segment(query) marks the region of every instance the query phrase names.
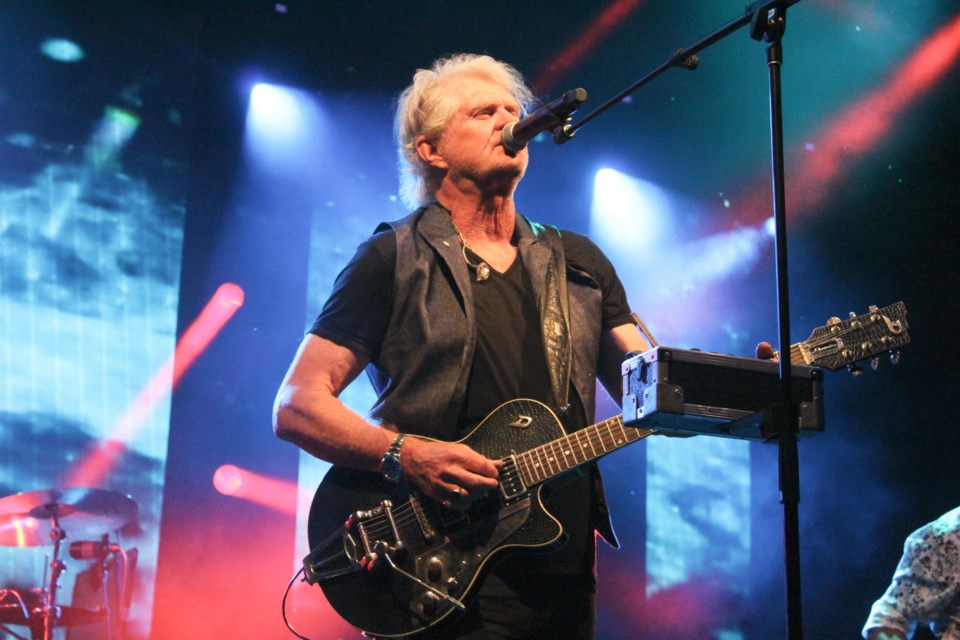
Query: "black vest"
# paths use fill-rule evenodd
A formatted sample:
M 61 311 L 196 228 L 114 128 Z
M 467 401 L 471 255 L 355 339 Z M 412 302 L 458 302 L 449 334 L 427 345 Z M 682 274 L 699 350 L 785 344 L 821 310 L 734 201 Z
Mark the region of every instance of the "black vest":
M 397 247 L 391 319 L 380 349 L 377 368 L 370 364 L 367 371 L 379 397 L 371 413 L 379 421 L 394 424 L 406 432 L 446 440 L 456 439 L 457 422 L 464 399 L 477 340 L 470 279 L 472 275 L 463 258 L 461 244 L 448 212 L 434 203 L 417 210 L 406 218 L 380 226 L 394 229 Z M 564 398 L 571 381 L 584 407 L 588 424 L 594 420 L 597 369 L 602 317 L 600 288 L 591 275 L 564 267 L 565 279 L 556 278 L 563 256 L 559 232 L 517 217 L 518 250 L 538 299 L 548 365 L 555 397 Z M 610 544 L 617 546 L 608 518 L 599 477 L 596 473 L 601 517 L 596 528 Z

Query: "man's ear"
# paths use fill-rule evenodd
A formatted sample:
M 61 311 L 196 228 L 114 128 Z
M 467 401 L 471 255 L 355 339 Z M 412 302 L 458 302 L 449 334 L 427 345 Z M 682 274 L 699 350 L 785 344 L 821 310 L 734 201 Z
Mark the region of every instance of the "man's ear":
M 416 147 L 418 154 L 425 163 L 433 168 L 442 169 L 447 169 L 448 165 L 443 157 L 439 152 L 436 145 L 430 141 L 423 134 L 416 139 Z

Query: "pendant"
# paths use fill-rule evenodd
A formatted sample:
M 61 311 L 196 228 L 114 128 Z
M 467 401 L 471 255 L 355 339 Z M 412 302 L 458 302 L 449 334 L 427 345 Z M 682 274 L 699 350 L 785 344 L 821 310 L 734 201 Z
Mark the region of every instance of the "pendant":
M 490 268 L 488 264 L 484 261 L 480 261 L 476 268 L 476 282 L 482 282 L 488 279 L 490 275 Z

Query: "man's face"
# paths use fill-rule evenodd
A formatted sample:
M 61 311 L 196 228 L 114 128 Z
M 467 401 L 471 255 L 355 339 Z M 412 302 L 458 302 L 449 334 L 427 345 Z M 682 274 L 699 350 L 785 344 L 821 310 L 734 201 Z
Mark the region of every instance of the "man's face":
M 478 185 L 482 190 L 508 186 L 512 188 L 523 175 L 528 161 L 528 153 L 525 148 L 514 156 L 509 155 L 502 145 L 502 130 L 505 125 L 519 120 L 520 108 L 506 89 L 488 80 L 468 77 L 450 79 L 446 89 L 461 97 L 461 104 L 448 123 L 436 145 L 437 154 L 447 170 L 449 178 L 456 181 L 468 180 Z

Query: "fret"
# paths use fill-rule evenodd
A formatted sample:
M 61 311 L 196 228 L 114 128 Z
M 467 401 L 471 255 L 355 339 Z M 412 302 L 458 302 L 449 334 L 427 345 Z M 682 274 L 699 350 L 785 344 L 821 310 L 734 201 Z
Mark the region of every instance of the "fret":
M 581 437 L 582 431 L 578 431 L 573 434 L 576 438 L 577 444 L 583 457 L 584 462 L 591 459 L 591 457 L 588 453 L 586 447 L 583 442 Z M 589 437 L 586 443 L 589 444 Z
M 628 428 L 624 424 L 620 415 L 601 422 L 535 447 L 521 454 L 516 454 L 516 471 L 522 475 L 526 486 L 537 485 L 563 472 L 599 458 L 606 454 L 645 437 L 656 431 Z
M 623 437 L 625 442 L 629 441 L 629 438 L 620 416 L 615 416 L 617 417 L 611 419 L 614 423 L 616 427 L 620 430 L 621 434 Z
M 559 467 L 557 465 L 556 453 L 554 452 L 553 442 L 548 442 L 541 446 L 544 451 L 545 455 L 550 466 L 551 474 L 552 475 L 560 471 Z
M 534 465 L 541 477 L 537 480 L 543 480 L 548 477 L 544 465 L 544 460 L 542 454 L 541 447 L 537 447 L 530 452 L 536 455 L 536 460 Z
M 601 424 L 602 430 L 602 436 L 605 448 L 609 447 L 611 451 L 615 447 L 616 443 L 616 438 L 609 426 L 610 425 L 605 422 Z
M 592 458 L 598 457 L 597 451 L 593 444 L 591 436 L 592 429 L 584 430 L 587 437 L 587 443 L 589 444 L 592 451 Z
M 575 450 L 572 444 L 572 440 L 569 436 L 565 436 L 558 441 L 563 456 L 563 460 L 567 469 L 576 467 L 580 461 L 577 460 Z
M 799 343 L 790 346 L 790 361 L 793 363 L 802 363 L 804 360 L 801 344 Z
M 525 484 L 530 484 L 533 480 L 531 473 L 529 462 L 529 457 L 525 452 L 520 454 L 516 454 L 517 466 L 524 478 Z
M 612 445 L 609 449 L 607 445 L 608 440 L 604 438 L 604 433 L 598 431 L 600 436 L 600 440 L 602 448 L 604 449 L 604 453 L 606 453 L 612 449 Z M 609 436 L 609 429 L 607 429 L 606 435 Z M 602 424 L 597 426 L 604 426 Z
M 536 476 L 531 457 L 529 452 L 525 452 L 518 457 L 523 461 L 521 465 L 523 467 L 525 484 L 528 486 L 534 485 L 543 479 Z
M 587 458 L 583 455 L 583 451 L 579 449 L 579 441 L 571 435 L 564 439 L 567 447 L 573 460 L 573 467 L 587 461 Z
M 562 472 L 570 468 L 566 460 L 563 455 L 562 437 L 548 444 L 552 455 L 552 458 L 556 464 L 558 472 Z
M 524 454 L 525 457 L 528 461 L 531 480 L 531 484 L 540 482 L 544 479 L 540 473 L 539 464 L 535 457 L 535 449 Z
M 556 448 L 561 457 L 559 459 L 565 471 L 576 466 L 576 461 L 570 459 L 570 452 L 566 436 L 556 440 Z
M 622 424 L 623 423 L 616 419 L 612 419 L 609 421 L 611 432 L 615 435 L 618 448 L 624 446 L 630 442 L 629 437 Z
M 546 462 L 546 468 L 548 477 L 553 477 L 559 470 L 555 468 L 555 457 L 550 448 L 550 443 L 546 443 L 538 448 L 541 451 Z
M 590 445 L 593 449 L 593 455 L 594 459 L 598 458 L 603 455 L 606 451 L 603 447 L 603 440 L 599 431 L 595 428 L 591 428 L 588 436 L 590 439 Z M 597 445 L 600 445 L 601 451 L 597 453 Z
M 570 469 L 573 465 L 568 458 L 564 446 L 565 437 L 556 440 L 551 444 L 551 448 L 556 454 L 555 459 L 557 460 L 559 469 L 563 471 Z

